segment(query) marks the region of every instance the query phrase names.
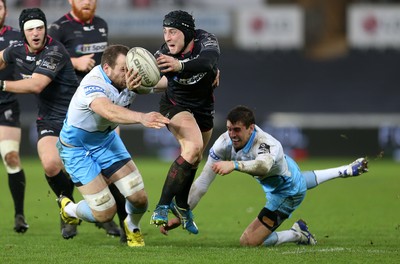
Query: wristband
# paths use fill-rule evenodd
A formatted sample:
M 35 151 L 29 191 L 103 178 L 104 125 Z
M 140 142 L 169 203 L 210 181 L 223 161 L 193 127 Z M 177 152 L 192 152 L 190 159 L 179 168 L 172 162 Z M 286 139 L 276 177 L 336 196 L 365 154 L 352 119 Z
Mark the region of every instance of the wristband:
M 239 170 L 239 165 L 237 161 L 236 160 L 232 162 L 234 162 L 234 170 L 238 170 L 237 171 Z

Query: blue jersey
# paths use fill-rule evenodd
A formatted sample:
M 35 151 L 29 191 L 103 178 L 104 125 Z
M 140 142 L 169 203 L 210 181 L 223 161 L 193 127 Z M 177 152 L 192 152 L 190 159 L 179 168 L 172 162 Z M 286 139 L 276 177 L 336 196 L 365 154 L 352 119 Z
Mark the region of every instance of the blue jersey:
M 91 110 L 90 105 L 93 100 L 100 97 L 105 97 L 109 99 L 115 104 L 125 107 L 129 107 L 137 95 L 126 88 L 120 92 L 113 86 L 111 81 L 104 72 L 99 64 L 94 68 L 85 76 L 73 97 L 69 106 L 67 115 L 60 136 L 63 142 L 73 146 L 79 147 L 83 146 L 88 149 L 102 145 L 112 133 L 111 132 L 119 125 L 104 118 Z
M 233 148 L 231 140 L 227 132 L 221 135 L 216 141 L 210 150 L 207 162 L 206 167 L 210 168 L 214 162 L 231 160 L 242 161 L 247 161 L 246 166 L 254 166 L 256 160 L 272 159 L 273 163 L 269 171 L 264 175 L 252 175 L 262 186 L 265 193 L 276 194 L 284 196 L 292 196 L 306 191 L 306 186 L 300 170 L 296 163 L 289 157 L 284 154 L 281 143 L 269 134 L 260 129 L 257 125 L 245 147 L 238 151 Z M 213 170 L 206 170 L 210 174 Z
M 111 167 L 113 164 L 131 159 L 131 158 L 121 139 L 114 129 L 119 125 L 102 117 L 93 111 L 90 106 L 94 99 L 99 98 L 107 98 L 117 105 L 128 108 L 136 96 L 134 92 L 130 91 L 126 88 L 120 91 L 112 85 L 112 83 L 99 64 L 91 70 L 83 79 L 72 99 L 68 109 L 68 112 L 61 131 L 59 141 L 57 145 L 59 150 L 60 156 L 68 173 L 70 174 L 73 181 L 78 184 L 86 184 L 93 180 L 99 173 Z

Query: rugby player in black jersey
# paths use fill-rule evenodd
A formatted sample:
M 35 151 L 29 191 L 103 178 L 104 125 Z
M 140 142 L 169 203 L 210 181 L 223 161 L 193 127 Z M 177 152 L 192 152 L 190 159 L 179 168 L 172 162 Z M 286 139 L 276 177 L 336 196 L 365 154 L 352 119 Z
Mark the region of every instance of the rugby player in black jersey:
M 160 226 L 166 226 L 168 222 L 168 210 L 171 209 L 179 218 L 184 229 L 194 234 L 198 234 L 198 229 L 193 220 L 193 215 L 188 204 L 188 195 L 204 150 L 212 136 L 214 112 L 214 92 L 218 71 L 217 65 L 220 54 L 220 48 L 216 36 L 201 29 L 195 29 L 195 22 L 191 14 L 180 10 L 169 12 L 163 19 L 163 33 L 165 42 L 156 54 L 158 64 L 163 76 L 155 88 L 167 88 L 160 101 L 160 112 L 171 120 L 167 127 L 180 144 L 181 152 L 171 166 L 165 181 L 160 199 L 151 218 L 151 223 Z
M 0 80 L 0 90 L 13 93 L 32 93 L 36 95 L 38 107 L 38 112 L 36 121 L 38 134 L 37 151 L 42 164 L 47 182 L 57 197 L 63 195 L 73 199 L 73 187 L 68 176 L 64 171 L 62 162 L 58 154 L 56 143 L 65 118 L 69 103 L 78 85 L 78 81 L 68 53 L 62 44 L 47 35 L 46 16 L 40 8 L 30 8 L 22 10 L 19 19 L 20 30 L 23 40 L 13 44 L 0 52 L 0 70 L 9 65 L 14 65 L 14 74 L 17 80 L 12 81 Z M 63 224 L 61 230 L 62 235 L 66 240 L 77 235 L 76 226 Z
M 18 100 L 15 94 L 6 92 L 0 91 L 0 151 L 6 171 L 8 175 L 8 183 L 14 204 L 14 230 L 19 233 L 25 233 L 29 227 L 25 219 L 24 212 L 24 203 L 26 183 L 25 174 L 20 161 L 19 149 L 21 140 L 20 111 Z M 4 49 L 13 43 L 21 40 L 21 35 L 18 30 L 4 24 L 7 12 L 6 0 L 0 0 L 0 50 Z M 0 71 L 0 80 L 13 80 L 13 71 L 12 67 L 8 67 Z
M 78 0 L 70 0 L 71 10 L 49 26 L 48 33 L 52 38 L 57 40 L 63 44 L 70 55 L 79 83 L 88 72 L 95 66 L 100 64 L 101 57 L 108 44 L 108 26 L 105 20 L 95 15 L 97 3 L 97 0 L 88 0 L 84 1 Z M 116 199 L 121 230 L 117 226 L 114 221 L 103 223 L 96 223 L 97 227 L 105 229 L 107 234 L 113 236 L 120 236 L 124 229 L 123 222 L 126 217 L 125 204 L 125 199 L 120 193 L 118 189 L 112 183 L 110 189 Z M 124 234 L 121 238 L 121 242 L 126 242 Z

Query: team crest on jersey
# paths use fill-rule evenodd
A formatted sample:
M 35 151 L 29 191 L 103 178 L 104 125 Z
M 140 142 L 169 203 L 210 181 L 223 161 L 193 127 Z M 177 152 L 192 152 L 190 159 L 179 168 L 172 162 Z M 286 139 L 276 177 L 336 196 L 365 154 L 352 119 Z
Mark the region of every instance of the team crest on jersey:
M 105 93 L 105 92 L 104 88 L 100 87 L 101 86 L 90 85 L 88 86 L 86 86 L 83 88 L 86 95 L 87 95 L 98 92 Z
M 261 154 L 270 153 L 270 146 L 265 143 L 261 143 L 258 150 L 258 154 Z
M 215 160 L 220 160 L 220 156 L 219 158 L 216 153 L 215 153 L 213 149 L 210 149 L 209 154 L 209 156 L 213 158 Z

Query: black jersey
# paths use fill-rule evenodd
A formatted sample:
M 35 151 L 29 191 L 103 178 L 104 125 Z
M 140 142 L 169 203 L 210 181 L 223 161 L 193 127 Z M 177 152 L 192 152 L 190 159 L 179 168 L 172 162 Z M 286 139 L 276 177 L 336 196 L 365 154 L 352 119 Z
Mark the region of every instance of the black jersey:
M 94 53 L 94 60 L 96 61 L 96 65 L 100 64 L 102 55 L 108 44 L 108 27 L 106 21 L 96 15 L 89 23 L 82 23 L 81 21 L 75 20 L 71 14 L 68 13 L 50 25 L 48 32 L 49 35 L 63 44 L 69 53 L 71 57 L 80 57 L 80 56 Z M 76 71 L 79 80 L 80 82 L 87 73 L 87 72 Z
M 21 34 L 18 30 L 6 25 L 4 25 L 2 29 L 0 31 L 0 50 L 2 50 L 6 48 L 12 44 L 21 40 L 22 40 L 22 38 Z M 14 80 L 13 75 L 14 71 L 13 70 L 13 65 L 8 65 L 6 68 L 0 71 L 0 80 Z M 2 91 L 0 91 L 0 104 L 6 103 L 10 103 L 16 100 L 17 100 L 17 98 L 16 94 Z
M 216 77 L 217 71 L 217 63 L 220 53 L 220 48 L 216 36 L 201 29 L 197 29 L 195 36 L 193 49 L 189 52 L 185 54 L 181 54 L 173 55 L 169 54 L 169 50 L 165 42 L 159 51 L 160 53 L 172 56 L 185 63 L 190 63 L 197 64 L 196 59 L 200 63 L 202 62 L 198 59 L 202 56 L 202 52 L 209 51 L 214 51 L 210 55 L 216 57 L 212 60 L 216 62 L 210 67 L 201 67 L 208 69 L 202 72 L 196 71 L 191 72 L 185 68 L 182 72 L 170 72 L 165 74 L 168 80 L 168 88 L 160 100 L 168 100 L 174 104 L 193 109 L 210 112 L 214 111 L 214 97 L 213 92 L 214 88 L 212 85 Z
M 15 71 L 17 79 L 30 79 L 33 73 L 43 74 L 53 80 L 37 95 L 38 103 L 38 119 L 43 120 L 49 120 L 63 123 L 65 116 L 71 99 L 78 86 L 78 81 L 68 53 L 62 44 L 48 36 L 44 48 L 36 53 L 30 53 L 26 44 L 22 41 L 13 44 L 4 50 L 3 57 L 5 61 L 8 65 L 15 63 Z

